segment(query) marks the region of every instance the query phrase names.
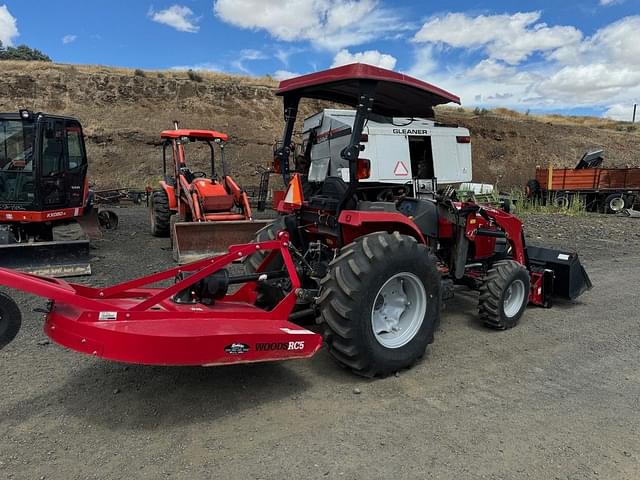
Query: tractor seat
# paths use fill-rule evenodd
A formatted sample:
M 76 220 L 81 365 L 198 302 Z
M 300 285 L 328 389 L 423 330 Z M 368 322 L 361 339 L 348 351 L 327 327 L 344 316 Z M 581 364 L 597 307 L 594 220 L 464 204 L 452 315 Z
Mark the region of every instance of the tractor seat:
M 349 186 L 339 177 L 334 177 L 330 176 L 325 178 L 324 182 L 322 184 L 321 191 L 317 194 L 312 196 L 309 201 L 309 206 L 320 210 L 331 211 L 336 211 L 345 198 L 348 193 Z M 342 208 L 347 209 L 351 209 L 355 208 L 357 201 L 353 198 L 347 200 Z
M 201 201 L 203 209 L 207 213 L 231 211 L 234 205 L 234 197 L 228 193 L 224 185 L 213 181 L 210 179 L 199 178 L 194 181 L 193 185 Z

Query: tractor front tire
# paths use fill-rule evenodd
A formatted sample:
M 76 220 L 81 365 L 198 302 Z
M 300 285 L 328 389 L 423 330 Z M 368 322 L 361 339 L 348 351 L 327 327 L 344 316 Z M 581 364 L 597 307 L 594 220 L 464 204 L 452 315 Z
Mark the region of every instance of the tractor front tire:
M 168 237 L 170 233 L 170 222 L 171 212 L 169 208 L 169 201 L 167 193 L 163 190 L 157 190 L 152 192 L 150 202 L 150 227 L 152 235 L 158 237 Z
M 512 260 L 502 260 L 493 264 L 480 288 L 479 307 L 480 319 L 489 327 L 502 330 L 512 328 L 517 324 L 528 304 L 530 287 L 530 275 L 524 266 Z
M 322 279 L 319 303 L 326 342 L 330 354 L 342 365 L 359 375 L 367 377 L 384 376 L 412 366 L 424 353 L 426 348 L 433 340 L 434 331 L 439 321 L 441 297 L 441 277 L 436 267 L 435 258 L 429 254 L 425 246 L 417 243 L 415 238 L 397 233 L 377 232 L 362 237 L 342 249 L 339 256 L 330 263 L 328 274 Z
M 0 350 L 12 341 L 17 335 L 21 327 L 21 313 L 17 305 L 13 299 L 4 293 L 0 292 Z

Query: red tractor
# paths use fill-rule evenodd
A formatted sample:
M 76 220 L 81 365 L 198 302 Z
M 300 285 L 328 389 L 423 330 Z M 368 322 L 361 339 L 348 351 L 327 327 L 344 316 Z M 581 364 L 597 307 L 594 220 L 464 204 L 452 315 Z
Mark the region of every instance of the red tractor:
M 286 125 L 280 146 L 290 146 L 300 98 L 337 101 L 355 108 L 345 145 L 337 157 L 326 157 L 327 148 L 314 158 L 315 146 L 305 146 L 310 158 L 295 158 L 298 168 L 278 209 L 283 216 L 257 234 L 257 243 L 275 238 L 286 230 L 306 292 L 298 297 L 296 312 L 300 319 L 306 312 L 317 319 L 331 355 L 341 364 L 364 376 L 384 375 L 411 365 L 421 356 L 432 339 L 439 320 L 441 300 L 452 298 L 454 285 L 463 285 L 479 292 L 479 319 L 490 328 L 507 329 L 516 326 L 528 304 L 550 306 L 553 294 L 573 299 L 592 286 L 575 254 L 526 245 L 521 221 L 504 210 L 457 200 L 452 189 L 422 195 L 417 180 L 401 186 L 365 183 L 374 167 L 367 158 L 377 152 L 370 153 L 368 120 L 404 127 L 392 129 L 400 137 L 426 133 L 412 130 L 412 124 L 440 127 L 433 119 L 433 105 L 460 101 L 455 95 L 406 75 L 363 64 L 353 64 L 282 81 L 277 92 L 284 100 Z M 266 308 L 277 303 L 290 288 L 286 278 L 260 285 L 259 303 Z M 289 158 L 293 149 L 282 147 L 276 150 L 273 170 L 282 173 L 286 182 L 290 177 Z M 246 261 L 247 271 L 276 271 L 283 265 L 276 257 L 265 270 L 258 269 L 265 256 L 258 252 Z M 342 129 L 315 140 L 315 145 L 336 140 L 346 132 Z M 318 172 L 332 171 L 334 164 L 345 167 L 339 176 L 318 176 Z M 302 190 L 313 193 L 303 199 Z
M 331 355 L 342 365 L 363 376 L 383 376 L 413 365 L 433 340 L 443 301 L 452 297 L 455 284 L 478 290 L 480 321 L 495 329 L 515 327 L 529 303 L 549 307 L 552 295 L 574 298 L 592 286 L 576 254 L 526 246 L 521 221 L 502 210 L 457 200 L 451 190 L 421 194 L 414 184 L 389 187 L 361 182 L 375 166 L 366 161 L 367 139 L 363 131 L 369 117 L 396 123 L 393 118 L 433 117 L 433 105 L 459 100 L 454 95 L 410 77 L 368 65 L 354 64 L 283 81 L 277 93 L 284 97 L 286 123 L 282 141 L 276 153 L 276 165 L 288 180 L 293 130 L 301 97 L 328 100 L 354 106 L 356 113 L 340 158 L 321 159 L 348 165 L 339 176 L 328 176 L 317 182 L 315 157 L 297 163 L 310 169 L 291 175 L 288 191 L 278 207 L 282 215 L 258 233 L 255 242 L 229 246 L 228 253 L 106 288 L 93 288 L 0 269 L 0 284 L 52 299 L 44 330 L 54 341 L 75 350 L 115 361 L 164 365 L 214 365 L 311 357 L 325 342 Z M 0 293 L 0 347 L 9 342 L 19 330 L 21 314 L 12 299 Z M 246 264 L 243 275 L 228 266 L 240 260 Z M 307 173 L 307 198 L 303 198 L 301 173 Z M 167 288 L 149 286 L 173 278 L 176 282 Z M 386 191 L 384 200 L 377 199 L 376 187 Z M 409 134 L 406 126 L 398 129 L 398 135 Z M 306 328 L 311 318 L 317 325 Z
M 160 183 L 160 189 L 152 192 L 150 204 L 150 226 L 152 235 L 162 237 L 171 236 L 175 260 L 182 264 L 225 250 L 229 244 L 248 241 L 264 223 L 254 222 L 248 196 L 228 174 L 224 154 L 225 143 L 229 140 L 227 134 L 211 130 L 180 129 L 175 121 L 175 129 L 161 132 L 163 142 L 163 179 Z M 208 179 L 204 171 L 192 171 L 186 164 L 185 145 L 195 142 L 202 142 L 209 146 L 211 173 Z M 215 144 L 220 150 L 222 172 L 219 176 L 215 162 Z M 167 172 L 167 151 L 170 147 L 173 163 L 172 173 Z

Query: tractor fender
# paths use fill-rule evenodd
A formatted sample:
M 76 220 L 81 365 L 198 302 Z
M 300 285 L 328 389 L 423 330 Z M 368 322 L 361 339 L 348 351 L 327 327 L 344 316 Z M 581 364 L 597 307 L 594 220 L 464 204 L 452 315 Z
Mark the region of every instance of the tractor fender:
M 421 244 L 426 244 L 424 237 L 415 224 L 411 220 L 401 213 L 391 212 L 347 210 L 343 210 L 338 219 L 342 233 L 343 245 L 349 244 L 358 238 L 373 232 L 385 231 L 391 233 L 397 231 L 402 234 L 412 236 Z
M 173 211 L 177 211 L 178 207 L 177 202 L 175 191 L 175 186 L 168 184 L 166 181 L 162 180 L 159 183 L 161 188 L 166 192 L 169 202 L 169 209 Z

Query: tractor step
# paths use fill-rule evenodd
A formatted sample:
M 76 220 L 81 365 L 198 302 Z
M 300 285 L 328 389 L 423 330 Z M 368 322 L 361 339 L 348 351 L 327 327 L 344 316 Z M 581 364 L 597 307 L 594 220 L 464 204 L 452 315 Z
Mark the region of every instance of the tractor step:
M 226 251 L 229 245 L 246 243 L 253 240 L 257 231 L 267 225 L 272 220 L 239 220 L 235 221 L 199 222 L 180 222 L 174 224 L 174 231 L 172 231 L 174 260 L 180 265 L 190 263 Z
M 44 327 L 45 333 L 54 341 L 72 350 L 105 359 L 127 363 L 153 365 L 211 366 L 229 364 L 272 361 L 310 357 L 322 346 L 322 336 L 284 320 L 261 320 L 255 318 L 265 314 L 263 310 L 248 304 L 232 302 L 221 302 L 211 307 L 180 305 L 182 311 L 189 311 L 194 308 L 209 309 L 219 315 L 228 314 L 228 318 L 202 318 L 128 319 L 122 310 L 99 312 L 97 318 L 85 319 L 81 309 L 67 305 L 55 305 L 48 317 Z

